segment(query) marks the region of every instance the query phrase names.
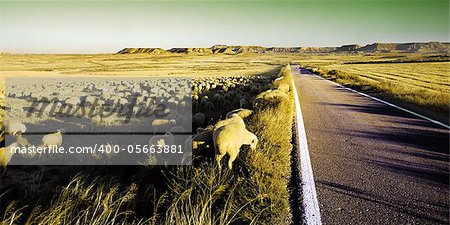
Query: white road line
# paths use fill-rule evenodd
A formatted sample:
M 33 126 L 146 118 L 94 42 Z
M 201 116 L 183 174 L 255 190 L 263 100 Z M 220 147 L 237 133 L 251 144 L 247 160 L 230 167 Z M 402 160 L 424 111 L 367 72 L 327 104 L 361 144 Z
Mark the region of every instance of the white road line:
M 294 98 L 296 107 L 297 127 L 298 132 L 297 145 L 299 147 L 300 153 L 301 175 L 302 187 L 303 205 L 305 213 L 305 223 L 308 225 L 321 225 L 321 219 L 320 212 L 312 169 L 309 153 L 306 136 L 300 104 L 297 91 L 295 85 L 294 80 L 292 80 L 292 84 L 294 93 Z
M 433 123 L 441 126 L 447 129 L 450 129 L 450 126 L 443 123 L 430 118 L 412 111 L 396 105 L 377 98 L 364 93 L 359 92 L 353 89 L 349 88 L 330 80 L 324 78 L 318 75 L 311 73 L 309 73 L 309 74 L 317 77 L 328 82 L 329 82 L 334 85 L 344 89 L 358 94 L 367 97 L 371 99 L 387 105 L 403 111 L 418 117 L 429 121 Z

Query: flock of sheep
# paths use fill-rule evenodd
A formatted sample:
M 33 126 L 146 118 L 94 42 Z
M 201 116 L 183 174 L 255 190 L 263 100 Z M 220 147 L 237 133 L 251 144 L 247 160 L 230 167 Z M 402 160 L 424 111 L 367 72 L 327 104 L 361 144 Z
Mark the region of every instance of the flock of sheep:
M 290 86 L 283 82 L 284 77 L 280 77 L 272 82 L 271 77 L 257 76 L 251 77 L 208 78 L 198 79 L 193 83 L 193 127 L 197 130 L 197 134 L 192 137 L 192 143 L 194 151 L 204 148 L 211 150 L 213 145 L 215 149 L 215 158 L 220 170 L 221 167 L 221 160 L 225 155 L 229 155 L 228 168 L 232 169 L 233 162 L 237 157 L 242 146 L 248 146 L 254 150 L 258 143 L 258 139 L 255 134 L 247 130 L 245 122 L 248 118 L 254 114 L 254 110 L 289 97 Z
M 92 81 L 86 80 L 65 82 L 61 81 L 37 82 L 29 86 L 17 84 L 12 84 L 8 89 L 8 100 L 14 108 L 14 105 L 27 106 L 22 109 L 12 110 L 8 113 L 8 117 L 15 117 L 24 118 L 24 113 L 34 112 L 34 119 L 41 112 L 39 116 L 43 119 L 58 119 L 69 116 L 88 119 L 87 123 L 99 126 L 108 126 L 121 125 L 132 120 L 141 122 L 142 118 L 146 119 L 159 110 L 165 115 L 170 111 L 171 114 L 182 114 L 191 106 L 191 86 L 188 79 L 182 79 L 173 78 L 169 79 L 122 80 L 104 80 Z M 29 103 L 24 105 L 23 100 Z
M 9 135 L 14 139 L 11 144 L 5 147 L 0 148 L 0 166 L 3 167 L 3 171 L 2 176 L 6 171 L 6 167 L 14 154 L 13 148 L 22 147 L 26 147 L 30 146 L 30 144 L 26 137 L 22 136 L 27 130 L 26 125 L 17 121 L 9 120 L 4 122 L 4 124 L 0 124 L 1 131 L 1 136 L 2 142 L 5 137 L 5 132 Z M 62 130 L 58 130 L 56 133 L 52 133 L 44 135 L 41 142 L 40 147 L 59 146 L 62 144 Z M 36 155 L 30 155 L 28 154 L 25 156 L 33 158 Z
M 270 81 L 270 78 L 263 76 L 243 76 L 241 77 L 206 78 L 198 78 L 193 82 L 192 97 L 192 111 L 194 115 L 193 120 L 193 125 L 194 129 L 201 127 L 207 126 L 223 117 L 229 111 L 240 108 L 252 108 L 252 101 L 257 94 L 267 89 L 267 85 Z
M 278 78 L 273 82 L 272 78 L 267 76 L 245 76 L 241 77 L 205 78 L 197 78 L 192 81 L 184 79 L 116 80 L 102 80 L 94 82 L 86 80 L 67 82 L 60 81 L 35 83 L 30 86 L 12 85 L 7 97 L 13 99 L 12 103 L 23 102 L 33 103 L 36 109 L 46 105 L 51 105 L 43 109 L 45 113 L 69 114 L 81 119 L 87 119 L 91 125 L 108 127 L 124 125 L 126 112 L 136 116 L 129 120 L 136 122 L 136 127 L 148 123 L 148 128 L 155 132 L 160 131 L 167 132 L 163 135 L 156 135 L 150 139 L 149 144 L 157 144 L 166 145 L 176 142 L 173 133 L 179 133 L 197 131 L 191 138 L 185 141 L 185 146 L 192 145 L 193 151 L 204 147 L 211 149 L 213 145 L 216 153 L 215 157 L 220 169 L 220 163 L 225 154 L 229 156 L 228 167 L 232 169 L 232 164 L 238 155 L 241 147 L 247 145 L 252 149 L 256 148 L 259 139 L 255 134 L 247 130 L 245 122 L 257 108 L 278 99 L 288 97 L 289 87 L 282 83 L 277 84 L 282 78 Z M 8 116 L 15 118 L 22 118 L 22 121 L 10 120 L 5 123 L 6 132 L 16 138 L 15 142 L 0 151 L 0 165 L 5 168 L 12 156 L 7 154 L 7 149 L 17 146 L 26 146 L 30 144 L 23 134 L 27 132 L 27 124 L 33 124 L 23 115 L 31 111 L 20 109 L 10 109 Z M 43 136 L 39 146 L 62 145 L 62 132 L 58 130 Z M 140 115 L 159 104 L 166 106 L 163 110 L 165 117 L 161 118 L 136 118 Z M 115 108 L 122 110 L 122 119 L 120 113 L 105 115 L 108 109 Z M 65 125 L 63 119 L 59 125 Z M 18 104 L 21 108 L 25 104 Z
M 64 128 L 69 132 L 83 133 L 87 135 L 98 132 L 111 133 L 140 133 L 144 132 L 149 134 L 166 133 L 158 136 L 157 140 L 148 138 L 144 144 L 170 143 L 168 137 L 174 137 L 173 133 L 191 132 L 192 126 L 191 117 L 192 93 L 191 79 L 176 78 L 164 79 L 160 78 L 150 79 L 121 79 L 111 78 L 105 79 L 101 78 L 73 80 L 69 78 L 63 81 L 55 79 L 36 81 L 31 84 L 20 80 L 12 80 L 7 86 L 7 106 L 6 111 L 7 117 L 4 123 L 4 131 L 12 137 L 12 144 L 4 149 L 16 146 L 20 139 L 20 146 L 27 146 L 39 144 L 35 146 L 62 145 L 62 138 L 63 134 L 59 131 L 55 132 L 58 128 Z M 11 158 L 2 149 L 0 157 L 1 165 L 5 167 Z M 109 144 L 120 139 L 109 137 L 114 140 L 102 140 L 102 144 Z M 49 133 L 38 140 L 34 133 Z M 69 135 L 65 137 L 66 141 L 77 139 Z M 92 142 L 98 141 L 95 137 Z

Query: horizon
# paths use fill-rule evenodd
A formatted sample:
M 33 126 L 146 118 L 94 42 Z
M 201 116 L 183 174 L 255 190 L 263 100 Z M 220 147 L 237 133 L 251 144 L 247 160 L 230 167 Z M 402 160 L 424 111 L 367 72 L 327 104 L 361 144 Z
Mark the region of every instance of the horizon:
M 282 46 L 268 46 L 254 45 L 250 45 L 218 44 L 212 45 L 208 47 L 204 46 L 197 47 L 185 46 L 171 47 L 167 48 L 157 47 L 125 47 L 121 48 L 116 51 L 112 52 L 90 53 L 69 53 L 71 52 L 63 53 L 38 53 L 40 52 L 33 53 L 29 53 L 23 52 L 25 53 L 8 52 L 0 51 L 0 54 L 114 54 L 122 50 L 127 48 L 132 49 L 138 48 L 151 49 L 162 49 L 167 51 L 172 49 L 181 48 L 211 48 L 216 45 L 227 46 L 236 46 L 251 47 L 256 46 L 254 47 L 275 48 L 325 48 L 329 47 L 331 48 L 336 47 L 340 47 L 352 45 L 358 45 L 362 47 L 363 47 L 374 44 L 401 44 L 424 43 L 435 43 L 450 44 L 450 42 L 434 41 L 425 41 L 419 42 L 420 41 L 413 42 L 415 41 L 411 42 L 378 42 L 363 44 L 355 43 L 357 44 L 346 44 L 338 46 Z
M 57 1 L 38 2 L 34 1 L 16 2 L 1 0 L 0 5 L 0 52 L 26 54 L 90 54 L 115 53 L 124 48 L 208 48 L 218 43 L 230 46 L 301 47 L 337 47 L 354 44 L 365 45 L 376 43 L 449 42 L 449 2 L 445 0 L 422 1 L 418 0 L 381 1 L 284 1 L 280 2 L 262 1 L 229 2 L 217 1 L 177 1 L 173 2 L 141 1 L 137 2 L 117 1 L 85 2 Z

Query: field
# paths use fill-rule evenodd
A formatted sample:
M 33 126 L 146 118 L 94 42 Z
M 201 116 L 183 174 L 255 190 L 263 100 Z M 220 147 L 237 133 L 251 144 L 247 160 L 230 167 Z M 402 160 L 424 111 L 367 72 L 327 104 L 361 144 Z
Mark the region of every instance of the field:
M 169 54 L 155 55 L 145 54 L 123 55 L 24 55 L 0 54 L 0 75 L 3 93 L 11 87 L 7 77 L 14 77 L 26 83 L 40 78 L 76 84 L 59 91 L 55 95 L 63 97 L 57 101 L 64 105 L 73 95 L 84 103 L 93 90 L 86 91 L 94 82 L 96 86 L 107 84 L 117 89 L 121 84 L 112 80 L 132 80 L 139 83 L 139 92 L 151 93 L 147 86 L 139 82 L 160 78 L 187 79 L 192 81 L 192 92 L 189 98 L 192 103 L 192 134 L 195 144 L 192 151 L 192 166 L 152 165 L 156 162 L 149 157 L 145 165 L 123 166 L 8 166 L 6 175 L 0 178 L 0 217 L 2 224 L 65 223 L 116 224 L 176 224 L 290 224 L 291 218 L 289 199 L 290 159 L 291 150 L 293 105 L 292 96 L 291 78 L 287 63 L 298 64 L 336 81 L 370 93 L 394 100 L 415 109 L 430 111 L 434 115 L 443 116 L 448 111 L 449 93 L 449 62 L 408 62 L 429 57 L 430 55 L 390 53 L 368 54 L 269 54 L 209 55 Z M 225 118 L 227 113 L 238 108 L 253 109 L 251 116 L 244 118 L 246 129 L 258 137 L 258 144 L 255 149 L 243 146 L 231 170 L 227 168 L 228 155 L 222 161 L 222 171 L 216 164 L 214 146 L 207 141 L 196 143 L 195 136 L 212 130 L 216 123 Z M 131 120 L 131 125 L 121 126 L 121 120 L 115 120 L 93 126 L 92 118 L 77 115 L 76 129 L 84 129 L 92 132 L 130 129 L 138 127 L 153 132 L 149 126 L 150 120 L 143 121 Z M 33 93 L 22 92 L 9 96 L 9 91 L 1 98 L 4 111 L 6 99 L 23 109 Z M 105 99 L 106 91 L 98 95 L 101 100 L 126 98 L 127 102 L 133 97 L 126 88 L 117 92 L 120 98 L 109 96 Z M 49 97 L 53 92 L 46 92 L 44 86 L 52 86 L 51 82 L 41 82 L 37 87 L 31 82 L 28 87 L 34 87 L 41 97 Z M 22 120 L 31 128 L 48 120 L 34 117 Z M 279 89 L 285 92 L 267 100 L 263 93 Z M 167 143 L 169 137 L 165 134 L 152 141 Z M 184 97 L 178 99 L 173 109 L 179 112 Z M 29 137 L 30 144 L 39 145 L 41 135 L 35 140 Z M 172 82 L 168 82 L 159 89 L 170 90 Z M 177 122 L 183 118 L 178 114 L 170 118 Z M 67 120 L 55 120 L 59 127 Z M 387 63 L 396 60 L 409 63 Z M 176 131 L 170 126 L 163 131 Z M 23 111 L 17 110 L 14 115 L 20 115 Z M 145 103 L 149 98 L 141 98 Z
M 95 132 L 128 131 L 132 129 L 140 131 L 155 132 L 150 125 L 154 119 L 146 118 L 142 121 L 132 119 L 128 125 L 121 118 L 108 119 L 102 117 L 98 123 L 87 115 L 76 113 L 73 118 L 67 119 L 68 113 L 61 109 L 56 116 L 26 117 L 23 109 L 35 99 L 59 99 L 52 101 L 42 100 L 39 104 L 51 103 L 62 109 L 74 101 L 89 110 L 98 110 L 89 97 L 95 95 L 102 104 L 110 105 L 130 103 L 135 91 L 143 93 L 149 97 L 140 99 L 135 105 L 144 105 L 152 96 L 158 101 L 162 99 L 155 94 L 170 95 L 178 92 L 180 80 L 186 78 L 192 81 L 192 96 L 169 96 L 176 101 L 169 109 L 177 114 L 172 117 L 178 126 L 182 107 L 192 104 L 193 115 L 200 114 L 206 116 L 200 121 L 194 116 L 193 127 L 183 125 L 195 134 L 212 126 L 230 111 L 242 107 L 254 110 L 250 117 L 245 118 L 246 128 L 258 137 L 257 149 L 243 147 L 231 170 L 225 167 L 220 172 L 215 162 L 213 145 L 203 145 L 193 150 L 193 166 L 174 166 L 154 165 L 155 161 L 152 157 L 140 161 L 141 166 L 27 166 L 9 165 L 5 176 L 1 177 L 1 223 L 42 223 L 63 224 L 77 222 L 95 224 L 127 223 L 142 224 L 193 224 L 230 224 L 243 223 L 266 224 L 286 224 L 290 222 L 288 183 L 290 172 L 292 105 L 292 93 L 288 91 L 285 98 L 260 102 L 257 108 L 253 103 L 259 94 L 270 89 L 275 89 L 282 83 L 289 86 L 291 78 L 287 69 L 280 71 L 285 61 L 255 60 L 251 57 L 234 58 L 229 56 L 216 57 L 200 56 L 161 56 L 157 57 L 108 55 L 82 56 L 52 55 L 2 55 L 2 76 L 6 81 L 8 118 L 20 119 L 31 130 L 52 134 L 57 127 L 66 126 L 68 133 L 76 131 Z M 73 162 L 108 164 L 120 161 L 110 156 L 103 158 L 93 154 L 89 159 L 69 159 Z M 39 145 L 42 135 L 34 136 L 26 132 L 19 137 L 26 138 L 28 145 Z M 41 162 L 61 162 L 60 158 L 39 155 L 30 157 Z M 78 143 L 87 143 L 69 135 L 63 135 L 63 146 Z M 174 141 L 170 134 L 152 136 L 155 143 Z M 179 132 L 180 127 L 168 126 L 162 131 Z M 121 140 L 112 140 L 98 137 L 105 143 L 113 145 Z M 158 82 L 159 77 L 170 77 L 170 82 Z M 272 83 L 279 76 L 285 76 L 282 82 Z M 23 156 L 14 155 L 12 161 L 20 161 Z M 155 158 L 161 162 L 171 164 L 169 159 Z M 227 156 L 221 162 L 226 165 Z M 136 141 L 127 137 L 122 140 Z M 188 98 L 192 103 L 184 103 Z
M 449 80 L 450 68 L 450 62 L 409 62 L 405 63 L 379 62 L 374 61 L 366 62 L 362 61 L 349 63 L 345 62 L 335 62 L 318 65 L 303 63 L 305 66 L 309 67 L 311 71 L 315 72 L 323 76 L 334 80 L 342 84 L 347 85 L 378 96 L 406 107 L 420 112 L 448 123 L 448 119 L 450 96 L 450 84 Z

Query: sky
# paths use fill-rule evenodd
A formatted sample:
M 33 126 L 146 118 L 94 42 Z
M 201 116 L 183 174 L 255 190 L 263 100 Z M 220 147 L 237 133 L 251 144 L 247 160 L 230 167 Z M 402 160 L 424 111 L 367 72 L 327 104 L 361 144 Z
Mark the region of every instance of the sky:
M 215 44 L 278 46 L 282 47 L 295 46 L 340 46 L 346 44 L 368 44 L 376 42 L 408 42 L 449 41 L 449 0 L 396 0 L 392 1 L 376 0 L 362 0 L 344 1 L 338 0 L 260 1 L 171 1 L 167 2 L 149 1 L 12 1 L 0 0 L 0 52 L 23 53 L 112 53 L 126 47 L 160 47 L 166 49 L 174 47 L 209 47 Z

